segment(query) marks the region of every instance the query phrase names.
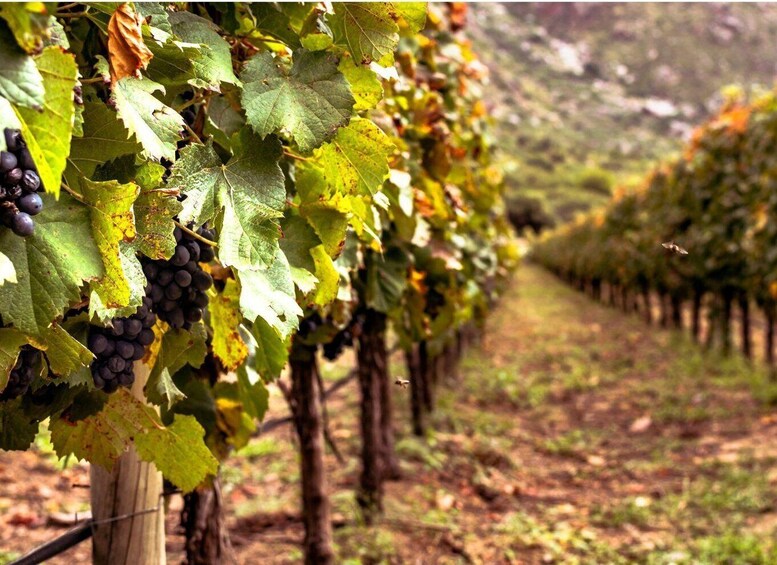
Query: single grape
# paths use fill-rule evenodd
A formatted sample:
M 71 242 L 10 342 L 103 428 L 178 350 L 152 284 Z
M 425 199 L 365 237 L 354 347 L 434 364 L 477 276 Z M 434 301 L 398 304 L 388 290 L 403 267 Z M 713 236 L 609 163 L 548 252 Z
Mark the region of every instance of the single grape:
M 108 340 L 104 335 L 100 334 L 93 334 L 89 336 L 88 343 L 88 347 L 90 351 L 96 355 L 101 354 L 107 348 Z
M 204 291 L 210 288 L 213 284 L 213 280 L 210 274 L 204 271 L 199 271 L 194 273 L 192 277 L 192 284 L 197 290 Z
M 143 358 L 145 354 L 145 346 L 140 343 L 136 342 L 133 344 L 134 350 L 133 356 L 131 358 L 134 362 Z
M 24 212 L 19 212 L 13 217 L 11 229 L 18 236 L 26 237 L 32 235 L 34 232 L 34 223 L 30 215 Z
M 130 360 L 134 354 L 134 347 L 131 342 L 122 340 L 117 343 L 116 347 L 116 351 L 119 355 L 119 356 L 125 360 Z
M 161 311 L 168 313 L 174 311 L 178 306 L 176 299 L 170 299 L 164 298 L 160 304 Z
M 210 262 L 215 258 L 215 254 L 213 248 L 209 245 L 201 245 L 199 260 L 202 262 Z
M 174 279 L 176 284 L 180 287 L 185 288 L 189 287 L 192 281 L 192 275 L 188 271 L 180 270 L 176 272 Z
M 185 246 L 179 244 L 176 248 L 175 252 L 173 256 L 170 260 L 171 264 L 179 267 L 184 265 L 189 262 L 190 258 L 189 252 Z
M 186 310 L 185 315 L 185 319 L 187 322 L 194 323 L 199 322 L 203 318 L 203 312 L 201 308 L 197 307 L 191 307 Z
M 13 153 L 2 151 L 0 154 L 0 172 L 6 173 L 16 168 L 18 164 L 18 161 L 16 157 Z
M 33 159 L 28 148 L 26 146 L 17 151 L 17 156 L 19 160 L 19 164 L 23 169 L 36 170 L 35 164 Z
M 108 359 L 107 366 L 113 373 L 118 373 L 124 370 L 126 365 L 125 361 L 120 355 L 114 355 Z
M 23 143 L 21 139 L 21 133 L 17 130 L 7 129 L 4 131 L 6 144 L 9 151 L 14 152 L 23 146 Z
M 153 281 L 158 277 L 159 270 L 155 263 L 149 262 L 143 266 L 143 271 L 148 281 Z
M 159 284 L 154 284 L 151 291 L 150 296 L 156 304 L 164 298 L 164 288 Z
M 17 205 L 20 210 L 32 216 L 36 215 L 41 212 L 43 206 L 43 202 L 39 194 L 35 193 L 31 193 L 23 196 L 18 201 Z
M 155 314 L 153 313 L 149 313 L 149 314 L 143 321 L 144 330 L 152 327 L 155 325 L 157 318 Z
M 124 333 L 124 319 L 114 319 L 112 324 L 113 328 L 113 335 L 118 336 L 122 336 Z
M 183 232 L 180 227 L 176 226 L 173 233 L 176 243 L 180 242 L 183 236 Z
M 5 180 L 8 185 L 16 185 L 21 181 L 23 176 L 23 172 L 21 168 L 17 167 L 17 168 L 12 169 L 5 174 Z
M 149 328 L 144 328 L 138 336 L 136 342 L 143 346 L 147 346 L 153 343 L 155 339 L 155 335 L 153 331 Z
M 174 282 L 171 282 L 165 290 L 165 295 L 167 299 L 174 300 L 178 300 L 183 295 L 182 290 L 180 286 Z
M 124 334 L 126 337 L 131 339 L 136 337 L 141 331 L 143 329 L 141 320 L 132 318 L 129 319 L 124 322 Z
M 21 181 L 23 188 L 30 192 L 37 191 L 40 187 L 41 182 L 39 177 L 37 173 L 33 170 L 27 170 L 24 171 Z
M 174 278 L 174 272 L 169 269 L 161 270 L 157 276 L 157 283 L 163 287 L 166 287 Z
M 183 326 L 185 321 L 183 312 L 179 307 L 168 314 L 170 326 L 174 328 L 179 328 Z

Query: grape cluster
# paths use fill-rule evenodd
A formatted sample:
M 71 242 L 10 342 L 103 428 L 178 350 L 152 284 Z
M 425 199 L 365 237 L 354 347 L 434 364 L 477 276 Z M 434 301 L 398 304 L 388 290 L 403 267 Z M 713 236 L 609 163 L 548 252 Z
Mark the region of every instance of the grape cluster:
M 88 338 L 88 347 L 96 357 L 91 366 L 91 370 L 95 386 L 107 392 L 113 392 L 120 386 L 130 387 L 134 381 L 134 361 L 140 360 L 145 354 L 146 348 L 154 341 L 155 337 L 152 327 L 156 322 L 156 315 L 151 311 L 152 303 L 150 297 L 146 296 L 136 313 L 126 318 L 117 318 L 111 321 L 111 327 L 105 328 L 90 325 L 90 334 Z
M 202 269 L 200 262 L 209 262 L 214 259 L 215 254 L 211 246 L 202 242 L 177 226 L 174 233 L 177 244 L 173 256 L 168 260 L 158 260 L 144 259 L 143 270 L 148 282 L 147 294 L 151 299 L 154 310 L 160 318 L 174 328 L 190 329 L 192 324 L 202 320 L 203 310 L 209 301 L 206 292 L 214 283 L 210 274 Z M 196 232 L 205 239 L 214 240 L 215 231 L 202 227 Z
M 353 336 L 349 328 L 346 328 L 336 334 L 330 342 L 323 344 L 322 348 L 324 357 L 330 361 L 336 360 L 343 352 L 346 346 L 353 346 Z
M 43 206 L 43 202 L 38 192 L 41 188 L 41 181 L 31 155 L 18 130 L 5 129 L 4 134 L 8 151 L 0 151 L 0 222 L 13 231 L 17 235 L 26 237 L 32 235 L 34 231 L 34 223 L 32 217 L 41 212 Z
M 18 359 L 10 374 L 8 382 L 0 397 L 2 401 L 14 399 L 26 393 L 35 375 L 34 369 L 37 362 L 40 357 L 40 350 L 28 345 L 24 345 L 21 349 Z

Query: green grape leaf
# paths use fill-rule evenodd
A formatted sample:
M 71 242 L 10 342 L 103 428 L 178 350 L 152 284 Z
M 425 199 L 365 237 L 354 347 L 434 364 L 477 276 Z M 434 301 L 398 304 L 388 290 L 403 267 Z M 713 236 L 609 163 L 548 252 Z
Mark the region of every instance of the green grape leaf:
M 279 249 L 269 268 L 261 270 L 244 270 L 239 272 L 239 279 L 241 286 L 240 305 L 245 318 L 251 322 L 261 317 L 285 339 L 298 327 L 298 318 L 302 315 L 302 311 L 296 301 L 293 282 L 288 262 L 283 253 Z
M 329 53 L 300 51 L 295 52 L 293 65 L 290 70 L 279 66 L 279 61 L 267 52 L 258 53 L 249 60 L 242 73 L 244 84 L 242 103 L 246 113 L 247 121 L 262 138 L 275 132 L 294 140 L 303 152 L 311 150 L 333 136 L 338 128 L 348 123 L 354 104 L 354 100 L 345 77 L 337 70 L 337 62 Z
M 21 332 L 12 328 L 0 328 L 0 391 L 4 390 L 7 384 L 11 372 L 16 363 L 19 353 L 20 348 L 27 343 L 27 337 Z
M 91 178 L 98 166 L 121 156 L 140 153 L 141 147 L 134 139 L 129 138 L 130 134 L 119 119 L 117 113 L 109 108 L 102 101 L 86 101 L 83 111 L 83 135 L 72 139 L 66 178 L 71 186 L 76 187 L 79 176 Z
M 39 425 L 37 420 L 32 419 L 26 415 L 21 405 L 22 398 L 18 398 L 11 401 L 0 402 L 0 449 L 9 451 L 14 450 L 24 451 L 28 449 L 33 441 L 38 430 Z
M 89 207 L 93 236 L 102 257 L 104 268 L 104 277 L 92 284 L 92 289 L 100 296 L 101 303 L 109 308 L 120 308 L 130 305 L 130 287 L 126 278 L 120 255 L 120 242 L 131 242 L 135 237 L 135 219 L 132 207 L 140 188 L 134 183 L 121 184 L 117 181 L 94 182 L 83 178 L 80 187 L 84 203 Z
M 281 217 L 285 208 L 286 194 L 283 174 L 278 164 L 282 152 L 278 139 L 270 138 L 261 141 L 245 129 L 241 132 L 238 153 L 224 166 L 212 146 L 193 145 L 185 149 L 175 166 L 169 184 L 187 195 L 180 216 L 181 223 L 193 222 L 197 227 L 221 213 L 223 217 L 219 231 L 219 258 L 223 264 L 242 269 L 251 269 L 267 265 L 272 261 L 280 234 L 275 218 Z
M 298 216 L 291 216 L 284 219 L 281 225 L 283 235 L 280 241 L 280 247 L 290 264 L 292 277 L 296 286 L 305 294 L 313 291 L 318 281 L 314 274 L 315 270 L 315 264 L 309 250 L 318 244 L 318 238 L 311 226 L 302 218 Z
M 148 400 L 160 405 L 166 401 L 169 409 L 176 401 L 183 399 L 183 394 L 172 381 L 170 377 L 187 365 L 197 368 L 201 366 L 207 353 L 206 332 L 203 323 L 197 323 L 188 331 L 177 329 L 170 329 L 164 332 L 145 389 Z
M 162 3 L 158 2 L 138 2 L 135 6 L 136 10 L 148 23 L 150 27 L 159 29 L 168 34 L 172 34 L 173 32 L 169 19 L 169 14 Z
M 40 50 L 50 34 L 50 27 L 55 20 L 48 15 L 45 5 L 40 2 L 25 2 L 23 3 L 8 3 L 0 4 L 0 17 L 5 19 L 19 45 L 29 53 L 34 53 Z
M 190 492 L 206 479 L 210 475 L 215 475 L 218 470 L 218 462 L 204 442 L 205 432 L 194 416 L 176 414 L 171 425 L 164 427 L 151 427 L 144 433 L 135 438 L 135 446 L 140 457 L 146 461 L 153 462 L 166 478 L 184 492 Z
M 59 325 L 54 324 L 43 333 L 42 340 L 45 350 L 45 354 L 52 372 L 58 376 L 67 376 L 89 365 L 93 358 L 92 353 L 79 341 Z
M 139 168 L 135 180 L 141 187 L 141 191 L 134 205 L 137 236 L 134 244 L 140 252 L 153 259 L 169 258 L 174 252 L 176 244 L 173 233 L 175 226 L 173 219 L 182 209 L 181 203 L 177 199 L 179 192 L 173 188 L 161 187 L 162 179 L 165 169 L 161 165 L 148 162 Z
M 280 9 L 276 4 L 272 3 L 255 2 L 250 4 L 251 11 L 256 21 L 256 29 L 267 36 L 273 37 L 278 39 L 293 49 L 301 47 L 299 37 L 292 28 L 289 16 Z
M 369 68 L 361 65 L 356 65 L 353 59 L 345 57 L 340 61 L 338 69 L 345 77 L 349 84 L 355 100 L 354 111 L 368 110 L 374 109 L 383 98 L 384 92 L 382 84 L 376 73 Z
M 119 261 L 124 280 L 121 285 L 127 289 L 127 303 L 123 306 L 110 306 L 105 304 L 101 297 L 104 292 L 105 279 L 92 285 L 89 308 L 90 316 L 97 316 L 104 324 L 116 317 L 126 317 L 135 313 L 145 295 L 145 289 L 147 281 L 140 262 L 135 251 L 135 246 L 120 241 L 119 246 Z M 110 290 L 109 294 L 114 293 Z
M 158 422 L 158 416 L 154 410 L 136 398 L 126 389 L 121 388 L 116 392 L 111 394 L 100 411 L 85 418 L 73 422 L 64 417 L 52 420 L 50 424 L 51 440 L 57 454 L 61 457 L 73 454 L 80 460 L 84 459 L 110 470 L 118 457 L 124 452 L 133 439 L 138 437 L 150 426 L 162 426 Z
M 239 306 L 240 291 L 237 282 L 232 279 L 228 279 L 222 291 L 218 292 L 213 291 L 209 293 L 209 299 L 210 325 L 213 331 L 211 346 L 214 354 L 228 371 L 233 371 L 242 364 L 248 354 L 248 349 L 239 332 L 241 317 Z
M 257 317 L 252 328 L 252 334 L 256 341 L 254 349 L 254 368 L 266 383 L 279 377 L 288 359 L 288 343 L 280 337 L 277 331 L 270 326 L 263 318 Z
M 328 254 L 332 256 L 337 256 L 342 249 L 345 241 L 346 233 L 348 226 L 348 216 L 344 213 L 334 208 L 327 206 L 326 203 L 316 201 L 309 204 L 303 204 L 300 208 L 300 214 L 305 218 L 315 231 L 324 245 Z
M 14 284 L 7 283 L 0 287 L 0 314 L 6 324 L 11 323 L 20 330 L 32 335 L 39 335 L 70 305 L 79 301 L 81 297 L 80 288 L 83 282 L 101 278 L 104 272 L 101 255 L 92 237 L 89 209 L 63 194 L 58 202 L 44 194 L 44 212 L 36 217 L 34 235 L 24 238 L 18 237 L 9 230 L 0 230 L 0 251 L 10 259 L 16 268 L 18 282 Z
M 147 70 L 149 78 L 166 86 L 179 87 L 191 84 L 197 87 L 206 87 L 207 83 L 200 81 L 195 70 L 195 61 L 202 59 L 203 53 L 207 48 L 196 45 L 174 41 L 171 35 L 166 40 L 157 42 L 147 40 L 146 44 L 153 55 Z M 156 30 L 152 29 L 152 34 Z
M 417 34 L 423 30 L 425 26 L 427 18 L 427 2 L 395 2 L 394 7 L 396 14 L 400 17 L 399 21 L 405 27 L 404 34 L 411 37 Z
M 354 118 L 348 126 L 340 129 L 332 141 L 323 145 L 314 152 L 315 163 L 303 162 L 300 168 L 319 167 L 330 194 L 339 193 L 349 195 L 372 195 L 379 191 L 389 174 L 388 158 L 393 154 L 395 147 L 386 134 L 368 119 Z M 300 182 L 309 177 L 302 176 Z
M 78 72 L 74 56 L 57 47 L 47 47 L 35 60 L 39 71 L 43 79 L 44 96 L 42 112 L 27 108 L 19 108 L 18 113 L 22 126 L 21 130 L 37 168 L 42 184 L 47 191 L 58 197 L 62 176 L 70 149 L 75 113 L 73 99 L 73 89 L 76 84 Z
M 394 247 L 387 250 L 382 256 L 372 253 L 367 265 L 367 283 L 366 302 L 369 307 L 381 312 L 388 312 L 399 304 L 407 283 L 407 270 L 410 265 L 408 257 L 400 248 Z
M 185 42 L 204 45 L 201 57 L 196 59 L 192 62 L 196 78 L 189 82 L 194 86 L 219 91 L 221 83 L 240 85 L 240 82 L 235 75 L 232 66 L 232 59 L 229 45 L 217 32 L 214 24 L 189 12 L 180 11 L 169 14 L 169 20 L 172 26 L 173 32 Z
M 355 61 L 365 64 L 380 60 L 386 55 L 392 54 L 399 41 L 399 28 L 397 24 L 398 16 L 395 3 L 387 2 L 348 2 L 346 3 L 333 3 L 334 13 L 327 21 L 333 33 L 335 44 L 344 47 L 349 50 Z
M 13 104 L 24 107 L 38 109 L 42 108 L 44 103 L 44 92 L 43 79 L 32 57 L 26 54 L 15 42 L 5 22 L 0 20 L 0 97 L 4 98 Z
M 263 381 L 256 373 L 246 366 L 241 366 L 237 372 L 237 382 L 238 392 L 241 399 L 247 415 L 254 419 L 263 419 L 269 406 L 269 392 Z
M 9 258 L 4 254 L 0 252 L 0 287 L 6 282 L 17 283 L 16 271 L 13 264 Z
M 330 256 L 326 251 L 324 245 L 318 245 L 311 250 L 311 254 L 315 263 L 315 274 L 319 281 L 313 298 L 315 303 L 319 305 L 325 305 L 333 301 L 337 298 L 339 287 L 339 274 Z
M 185 128 L 182 116 L 156 98 L 153 93 L 165 90 L 162 85 L 145 78 L 126 77 L 114 83 L 111 99 L 115 104 L 120 119 L 141 145 L 143 155 L 154 160 L 165 158 L 175 162 L 176 143 L 181 139 L 181 131 Z

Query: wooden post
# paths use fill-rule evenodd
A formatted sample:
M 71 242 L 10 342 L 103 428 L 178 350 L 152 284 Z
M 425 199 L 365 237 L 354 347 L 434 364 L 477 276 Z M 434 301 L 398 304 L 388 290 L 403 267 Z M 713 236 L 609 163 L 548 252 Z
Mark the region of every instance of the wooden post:
M 679 295 L 675 294 L 670 295 L 671 310 L 671 314 L 672 326 L 676 329 L 682 330 L 683 326 L 682 311 L 682 301 Z
M 419 437 L 425 436 L 425 418 L 423 404 L 422 379 L 418 359 L 418 346 L 414 343 L 410 348 L 405 351 L 406 362 L 411 391 L 411 409 L 413 434 Z
M 741 329 L 742 351 L 747 358 L 752 358 L 751 326 L 749 297 L 745 293 L 741 293 L 739 297 L 739 302 L 741 317 Z
M 365 321 L 358 343 L 357 351 L 358 367 L 357 371 L 361 395 L 361 411 L 360 418 L 362 442 L 361 451 L 362 468 L 357 498 L 365 523 L 371 525 L 376 514 L 382 512 L 383 480 L 381 418 L 380 382 L 385 371 L 385 353 L 382 357 L 378 351 L 382 344 L 385 351 L 384 335 L 386 324 L 385 315 L 372 309 L 367 309 L 365 313 Z
M 141 461 L 133 446 L 119 458 L 111 472 L 97 465 L 92 465 L 90 469 L 90 490 L 92 515 L 95 522 L 93 537 L 93 564 L 98 565 L 166 565 L 165 547 L 164 508 L 162 498 L 163 480 L 162 475 L 153 464 Z M 149 367 L 144 364 L 135 363 L 136 379 L 131 392 L 137 398 L 144 399 L 143 389 L 150 373 Z
M 204 565 L 236 563 L 236 558 L 233 552 L 224 517 L 222 493 L 219 478 L 215 477 L 212 483 L 199 488 L 184 496 L 184 507 L 181 513 L 181 523 L 185 531 L 186 565 Z
M 293 340 L 289 360 L 291 369 L 292 391 L 292 402 L 295 424 L 300 444 L 301 466 L 302 511 L 305 528 L 304 549 L 306 565 L 328 565 L 334 562 L 333 537 L 331 521 L 331 507 L 328 494 L 324 463 L 324 426 L 321 399 L 317 376 L 318 368 L 314 347 L 307 346 Z

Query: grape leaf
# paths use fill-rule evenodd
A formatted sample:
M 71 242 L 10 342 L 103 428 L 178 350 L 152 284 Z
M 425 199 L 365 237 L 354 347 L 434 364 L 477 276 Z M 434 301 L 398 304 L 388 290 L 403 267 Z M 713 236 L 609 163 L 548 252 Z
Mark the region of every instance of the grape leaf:
M 283 236 L 280 241 L 280 246 L 292 269 L 304 269 L 312 273 L 315 271 L 315 265 L 309 250 L 319 244 L 318 238 L 315 232 L 305 219 L 298 216 L 289 216 L 282 221 L 281 226 Z
M 399 28 L 397 24 L 398 15 L 395 3 L 387 2 L 350 2 L 346 3 L 333 3 L 334 13 L 327 21 L 333 33 L 335 44 L 348 48 L 355 61 L 365 64 L 380 60 L 386 55 L 393 53 L 399 41 Z
M 212 23 L 189 12 L 180 11 L 169 14 L 169 20 L 172 26 L 173 32 L 185 42 L 205 45 L 201 57 L 196 59 L 192 62 L 196 78 L 189 82 L 194 86 L 219 91 L 221 83 L 240 85 L 240 82 L 235 75 L 232 66 L 232 60 L 229 45 L 216 31 Z
M 12 328 L 0 328 L 0 392 L 5 389 L 11 372 L 16 363 L 19 353 L 20 348 L 27 343 L 27 337 L 21 332 Z
M 116 112 L 110 109 L 102 102 L 98 100 L 85 102 L 83 113 L 83 135 L 72 139 L 66 178 L 71 186 L 77 186 L 78 175 L 91 178 L 97 166 L 123 155 L 137 154 L 142 147 L 134 139 L 128 139 L 129 133 L 117 116 Z
M 301 164 L 300 169 L 316 166 L 320 168 L 324 180 L 327 184 L 329 194 L 339 193 L 350 195 L 372 195 L 379 191 L 389 174 L 388 157 L 393 154 L 395 147 L 388 137 L 371 120 L 354 118 L 348 126 L 340 129 L 332 141 L 323 145 L 314 152 L 314 163 L 308 161 Z
M 408 256 L 399 247 L 390 247 L 382 256 L 371 252 L 370 259 L 367 263 L 367 279 L 366 300 L 367 306 L 381 312 L 387 312 L 398 305 L 407 283 L 407 270 L 410 265 Z
M 23 3 L 8 3 L 0 4 L 0 17 L 5 19 L 19 45 L 29 53 L 34 53 L 40 50 L 50 34 L 50 27 L 55 20 L 48 15 L 45 5 L 40 2 L 25 2 Z
M 278 5 L 273 3 L 255 2 L 250 4 L 250 8 L 256 23 L 256 29 L 262 33 L 270 37 L 275 37 L 293 49 L 300 47 L 300 39 L 292 27 L 288 13 L 284 13 Z
M 277 331 L 284 340 L 298 327 L 298 318 L 302 315 L 302 311 L 295 299 L 294 285 L 292 280 L 288 261 L 279 248 L 269 268 L 261 270 L 243 270 L 239 272 L 239 279 L 241 286 L 240 305 L 246 319 L 252 321 L 261 318 Z
M 99 251 L 92 238 L 89 210 L 64 194 L 58 202 L 44 194 L 44 213 L 36 217 L 35 234 L 25 238 L 18 237 L 9 230 L 0 230 L 0 251 L 10 259 L 16 268 L 18 283 L 14 284 L 7 283 L 0 287 L 0 314 L 6 324 L 11 323 L 19 329 L 31 335 L 38 335 L 70 305 L 81 299 L 80 287 L 83 281 L 99 279 L 103 274 L 103 265 Z
M 92 353 L 81 343 L 60 326 L 55 323 L 43 333 L 42 339 L 43 346 L 38 349 L 44 349 L 51 371 L 58 376 L 66 376 L 90 364 L 93 358 Z
M 135 313 L 142 302 L 145 292 L 147 281 L 140 262 L 135 251 L 135 246 L 120 241 L 119 246 L 119 260 L 124 279 L 122 286 L 127 288 L 128 298 L 124 306 L 110 306 L 105 304 L 101 297 L 101 291 L 104 295 L 104 279 L 92 285 L 92 292 L 90 296 L 89 312 L 91 317 L 97 316 L 104 324 L 113 318 L 130 316 Z
M 10 259 L 4 254 L 0 252 L 0 287 L 6 282 L 15 283 L 19 282 L 17 281 L 16 272 L 14 266 Z
M 268 52 L 258 53 L 249 60 L 242 73 L 244 84 L 242 102 L 248 122 L 262 138 L 273 133 L 279 133 L 294 140 L 302 152 L 307 152 L 333 136 L 339 127 L 348 122 L 355 102 L 345 78 L 337 69 L 337 62 L 329 53 L 300 51 L 295 52 L 293 65 L 290 70 L 280 66 L 278 61 Z
M 42 108 L 44 101 L 44 92 L 43 79 L 32 57 L 28 55 L 15 43 L 6 23 L 0 19 L 0 97 L 4 98 L 13 104 L 20 106 L 37 109 Z
M 134 245 L 146 256 L 155 259 L 169 258 L 174 252 L 176 244 L 173 233 L 175 226 L 173 219 L 181 210 L 181 203 L 177 200 L 178 192 L 175 188 L 164 188 L 160 186 L 165 169 L 161 165 L 149 162 L 144 164 L 138 169 L 135 180 L 141 187 L 141 191 L 134 205 L 137 236 Z
M 166 401 L 169 407 L 178 400 L 183 399 L 183 394 L 172 381 L 171 376 L 187 365 L 197 368 L 201 366 L 207 353 L 206 335 L 205 328 L 201 322 L 193 325 L 190 331 L 171 329 L 165 331 L 159 344 L 157 352 L 148 381 L 145 388 L 148 399 L 154 403 L 161 404 Z M 167 375 L 163 374 L 166 369 Z
M 0 449 L 5 450 L 18 450 L 22 451 L 27 450 L 34 439 L 39 427 L 39 422 L 28 417 L 21 406 L 22 398 L 18 398 L 11 401 L 0 402 Z
M 141 25 L 143 18 L 135 11 L 132 3 L 123 3 L 116 7 L 109 20 L 107 30 L 108 39 L 107 43 L 112 79 L 116 81 L 126 77 L 139 76 L 140 70 L 147 67 L 153 55 L 144 42 L 142 34 Z
M 421 32 L 425 26 L 427 18 L 427 2 L 394 2 L 394 8 L 399 18 L 399 22 L 404 29 L 403 34 L 411 37 Z
M 120 118 L 142 147 L 142 155 L 157 160 L 164 158 L 175 162 L 176 143 L 181 139 L 181 131 L 185 128 L 182 116 L 153 96 L 154 92 L 165 91 L 163 86 L 146 78 L 140 79 L 129 77 L 114 82 L 111 100 L 115 103 Z
M 132 206 L 140 188 L 134 183 L 121 184 L 117 181 L 96 182 L 83 178 L 80 186 L 83 199 L 90 211 L 93 238 L 100 251 L 104 267 L 104 277 L 92 284 L 92 290 L 98 294 L 102 303 L 109 308 L 119 308 L 130 304 L 130 289 L 121 260 L 119 242 L 131 242 L 136 236 Z
M 312 226 L 324 245 L 328 254 L 332 256 L 337 256 L 340 252 L 344 243 L 348 226 L 348 216 L 344 213 L 334 208 L 329 206 L 324 202 L 316 201 L 309 203 L 305 203 L 300 206 L 300 214 L 307 219 L 308 223 Z
M 349 84 L 355 100 L 354 111 L 368 110 L 374 109 L 383 97 L 384 91 L 381 82 L 375 73 L 368 67 L 360 65 L 356 65 L 353 59 L 348 57 L 344 57 L 339 64 L 338 69 L 345 77 Z
M 219 259 L 226 265 L 249 269 L 270 264 L 275 253 L 280 232 L 275 219 L 282 216 L 285 206 L 286 192 L 283 174 L 278 164 L 282 147 L 277 139 L 269 138 L 262 141 L 245 129 L 241 132 L 238 153 L 224 166 L 212 146 L 193 145 L 183 150 L 181 159 L 175 164 L 169 185 L 180 189 L 186 196 L 180 216 L 181 223 L 193 222 L 197 226 L 213 219 L 220 213 L 224 216 L 219 231 Z
M 319 305 L 324 305 L 334 301 L 337 297 L 339 286 L 339 274 L 333 263 L 332 259 L 325 249 L 323 245 L 318 245 L 311 250 L 311 254 L 315 263 L 315 274 L 319 281 L 315 294 L 313 298 L 315 303 Z
M 279 377 L 288 359 L 288 345 L 268 323 L 262 317 L 256 318 L 252 327 L 252 334 L 256 342 L 253 351 L 254 355 L 253 360 L 255 369 L 266 383 Z
M 238 391 L 247 415 L 254 419 L 263 419 L 269 405 L 269 392 L 262 379 L 258 378 L 258 375 L 247 366 L 241 366 L 237 372 L 237 379 Z
M 115 462 L 135 437 L 143 433 L 146 428 L 155 425 L 160 426 L 156 412 L 136 398 L 126 389 L 121 388 L 116 392 L 111 394 L 102 409 L 97 413 L 71 423 L 66 417 L 54 419 L 50 422 L 51 440 L 57 454 L 61 457 L 73 454 L 79 459 L 84 459 L 110 470 Z
M 209 293 L 210 299 L 209 305 L 210 319 L 210 325 L 213 331 L 212 342 L 211 346 L 214 354 L 221 362 L 228 371 L 233 371 L 242 364 L 248 354 L 248 349 L 240 335 L 239 330 L 241 319 L 239 308 L 239 288 L 236 280 L 228 279 L 222 291 L 218 292 L 213 291 Z
M 74 124 L 74 116 L 73 89 L 76 84 L 78 72 L 74 56 L 57 47 L 47 47 L 35 60 L 43 80 L 45 91 L 42 112 L 26 108 L 19 108 L 18 111 L 22 126 L 21 130 L 38 170 L 42 184 L 48 192 L 58 196 L 62 177 L 69 152 Z
M 194 416 L 176 414 L 171 425 L 164 427 L 150 427 L 147 432 L 135 437 L 135 446 L 140 457 L 147 461 L 153 462 L 168 480 L 185 492 L 191 491 L 204 481 L 208 475 L 215 475 L 218 470 L 218 462 L 204 442 L 205 432 Z

